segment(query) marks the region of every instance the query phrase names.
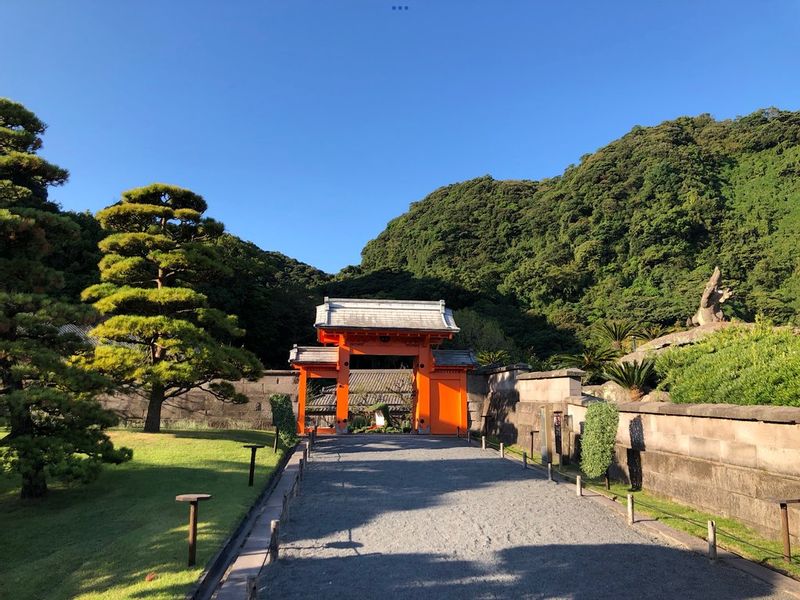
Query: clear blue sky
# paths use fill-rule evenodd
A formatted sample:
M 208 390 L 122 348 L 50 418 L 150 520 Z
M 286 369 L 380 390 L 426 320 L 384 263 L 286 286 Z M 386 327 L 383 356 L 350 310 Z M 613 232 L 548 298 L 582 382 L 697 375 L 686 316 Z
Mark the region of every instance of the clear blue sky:
M 52 194 L 65 208 L 95 211 L 115 201 L 122 190 L 156 181 L 180 184 L 206 196 L 210 215 L 223 221 L 233 234 L 332 272 L 359 261 L 360 248 L 413 202 L 440 186 L 479 176 L 536 179 L 560 174 L 566 166 L 638 125 L 650 125 L 684 114 L 710 113 L 718 118 L 736 117 L 765 106 L 800 109 L 800 2 L 689 1 L 413 0 L 181 0 L 3 0 L 3 49 L 0 55 L 0 94 L 25 104 L 49 124 L 43 155 L 71 171 L 71 182 Z

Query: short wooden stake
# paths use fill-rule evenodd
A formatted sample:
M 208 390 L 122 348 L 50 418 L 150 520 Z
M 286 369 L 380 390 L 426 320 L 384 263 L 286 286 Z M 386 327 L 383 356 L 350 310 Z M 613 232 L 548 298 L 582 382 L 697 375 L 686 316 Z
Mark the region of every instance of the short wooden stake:
M 309 459 L 311 454 L 311 445 L 310 441 L 306 441 L 305 443 L 304 456 L 305 459 L 307 463 Z
M 275 562 L 278 558 L 278 543 L 279 528 L 280 520 L 271 520 L 270 527 L 269 557 L 270 562 Z
M 505 457 L 505 452 L 504 443 L 501 442 L 499 446 L 500 457 L 503 458 Z
M 576 478 L 576 496 L 581 498 L 582 494 L 582 484 L 581 477 L 579 474 Z
M 629 524 L 633 525 L 635 521 L 634 508 L 634 499 L 633 494 L 627 494 L 627 519 Z
M 457 438 L 461 439 L 460 438 L 460 426 L 457 426 Z
M 788 514 L 788 503 L 782 502 L 780 504 L 782 527 L 783 549 L 783 557 L 785 562 L 791 562 L 791 547 Z
M 305 459 L 301 458 L 299 462 L 299 479 L 301 480 L 303 479 L 304 469 Z
M 481 436 L 481 446 L 482 450 L 486 450 L 486 436 L 484 435 L 485 436 Z
M 553 463 L 549 462 L 547 464 L 547 472 L 548 480 L 551 481 L 552 481 L 552 464 Z
M 189 519 L 188 548 L 188 566 L 190 567 L 196 564 L 197 525 L 198 521 L 199 502 L 210 499 L 212 496 L 208 494 L 182 494 L 176 496 L 176 501 L 181 502 L 189 502 L 190 506 Z
M 523 450 L 522 457 L 523 469 L 527 469 L 527 453 L 524 451 Z
M 466 440 L 468 445 L 471 445 L 471 430 L 468 429 L 466 433 Z
M 277 425 L 275 425 L 274 439 L 273 444 L 273 449 L 274 453 L 277 453 L 278 447 L 279 433 L 279 429 Z
M 716 526 L 715 521 L 709 519 L 707 524 L 708 528 L 708 558 L 714 561 L 717 557 Z
M 288 493 L 284 493 L 283 498 L 282 510 L 281 515 L 281 520 L 288 521 L 289 516 L 288 514 L 289 510 L 288 503 Z

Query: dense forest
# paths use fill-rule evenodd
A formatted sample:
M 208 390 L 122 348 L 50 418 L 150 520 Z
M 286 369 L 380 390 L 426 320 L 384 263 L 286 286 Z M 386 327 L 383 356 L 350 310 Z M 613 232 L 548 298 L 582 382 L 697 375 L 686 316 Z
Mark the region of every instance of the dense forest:
M 796 323 L 800 312 L 800 248 L 796 242 L 800 227 L 800 113 L 769 109 L 732 120 L 716 121 L 710 116 L 683 117 L 652 127 L 634 127 L 628 134 L 568 167 L 561 176 L 540 181 L 502 181 L 486 176 L 440 188 L 412 206 L 363 249 L 361 265 L 349 267 L 334 276 L 226 233 L 217 243 L 228 270 L 202 289 L 214 306 L 237 315 L 247 332 L 243 342 L 269 367 L 284 367 L 291 343 L 313 343 L 313 308 L 325 295 L 447 300 L 463 330 L 455 345 L 506 352 L 510 359 L 532 361 L 593 345 L 596 320 L 625 320 L 668 327 L 683 323 L 694 311 L 704 284 L 716 264 L 736 294 L 726 306 L 727 314 L 749 320 L 760 314 L 777 323 Z M 66 292 L 76 293 L 97 277 L 97 242 L 104 234 L 90 214 L 66 213 L 84 229 L 83 242 L 59 259 L 69 282 Z
M 667 326 L 682 324 L 695 310 L 704 284 L 717 264 L 736 294 L 727 306 L 728 315 L 751 320 L 759 313 L 778 323 L 795 322 L 800 311 L 800 249 L 796 243 L 800 227 L 800 113 L 769 109 L 733 120 L 717 121 L 708 115 L 683 117 L 652 127 L 639 127 L 568 168 L 561 177 L 540 181 L 498 181 L 487 176 L 441 188 L 415 204 L 365 247 L 357 276 L 364 278 L 388 270 L 424 280 L 440 282 L 442 290 L 460 290 L 444 296 L 459 308 L 471 308 L 492 317 L 522 358 L 529 352 L 542 357 L 576 343 L 591 343 L 591 322 L 622 319 Z M 520 319 L 545 325 L 538 333 L 520 325 Z M 502 311 L 517 317 L 508 321 Z

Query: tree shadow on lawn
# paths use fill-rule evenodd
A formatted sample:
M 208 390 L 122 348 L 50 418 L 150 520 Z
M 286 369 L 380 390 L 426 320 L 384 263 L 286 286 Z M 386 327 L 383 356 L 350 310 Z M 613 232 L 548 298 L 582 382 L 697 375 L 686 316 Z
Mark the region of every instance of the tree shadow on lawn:
M 722 564 L 714 564 L 685 550 L 648 544 L 600 544 L 596 545 L 560 545 L 520 546 L 498 551 L 490 562 L 477 562 L 440 554 L 382 554 L 348 555 L 339 557 L 283 559 L 268 567 L 260 588 L 260 598 L 308 598 L 317 596 L 329 598 L 434 598 L 438 600 L 472 598 L 569 598 L 575 600 L 592 600 L 604 598 L 657 599 L 694 598 L 737 600 L 762 597 L 771 593 L 773 587 Z
M 143 596 L 176 597 L 165 588 L 177 587 L 185 591 L 248 509 L 267 481 L 266 468 L 260 466 L 255 487 L 248 488 L 249 452 L 243 451 L 242 461 L 203 461 L 203 467 L 178 467 L 134 462 L 105 469 L 98 480 L 86 486 L 55 490 L 44 500 L 26 504 L 14 498 L 0 503 L 0 528 L 3 532 L 2 557 L 0 561 L 0 596 L 21 599 L 40 597 L 42 590 L 36 583 L 58 584 L 50 598 L 71 598 L 87 592 L 99 594 L 116 587 L 132 586 L 138 582 Z M 186 568 L 188 504 L 175 502 L 175 495 L 188 492 L 210 492 L 214 498 L 200 505 L 197 568 L 190 571 Z M 154 581 L 145 583 L 144 578 L 151 571 L 158 575 Z

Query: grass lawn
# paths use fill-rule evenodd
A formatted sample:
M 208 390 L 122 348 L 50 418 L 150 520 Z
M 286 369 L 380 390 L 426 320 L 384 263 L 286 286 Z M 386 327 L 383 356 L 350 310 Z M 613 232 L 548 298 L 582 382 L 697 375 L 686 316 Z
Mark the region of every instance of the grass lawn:
M 795 548 L 791 564 L 782 559 L 782 542 L 767 539 L 742 523 L 734 519 L 722 517 L 694 509 L 643 490 L 632 491 L 627 484 L 612 481 L 610 491 L 606 491 L 604 480 L 588 480 L 583 476 L 586 487 L 607 495 L 613 496 L 617 502 L 627 503 L 627 494 L 633 494 L 636 516 L 644 515 L 705 540 L 707 533 L 707 520 L 716 520 L 718 546 L 800 580 L 800 558 Z M 574 481 L 575 476 L 581 473 L 576 465 L 553 466 L 553 470 L 566 476 Z M 511 453 L 521 456 L 523 450 L 528 450 L 513 444 L 506 449 Z M 541 455 L 535 453 L 531 461 L 541 465 Z M 500 441 L 492 437 L 486 441 L 496 448 Z M 778 508 L 776 504 L 775 519 L 777 525 L 779 517 Z
M 120 466 L 107 465 L 98 480 L 88 485 L 67 488 L 51 485 L 50 494 L 43 500 L 20 502 L 18 480 L 0 477 L 0 598 L 19 600 L 48 598 L 58 599 L 181 598 L 263 488 L 280 455 L 272 454 L 272 432 L 221 430 L 170 431 L 157 435 L 128 430 L 111 431 L 114 444 L 134 449 L 133 460 Z M 211 493 L 214 498 L 199 505 L 197 568 L 186 568 L 188 504 L 175 502 L 175 494 L 193 492 Z M 250 451 L 240 447 L 244 442 L 268 445 L 257 454 L 256 486 L 247 486 Z M 150 572 L 156 575 L 154 581 L 144 581 Z

